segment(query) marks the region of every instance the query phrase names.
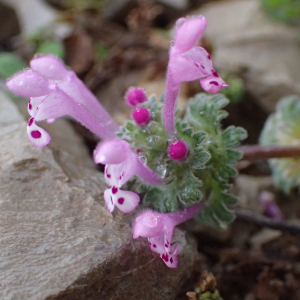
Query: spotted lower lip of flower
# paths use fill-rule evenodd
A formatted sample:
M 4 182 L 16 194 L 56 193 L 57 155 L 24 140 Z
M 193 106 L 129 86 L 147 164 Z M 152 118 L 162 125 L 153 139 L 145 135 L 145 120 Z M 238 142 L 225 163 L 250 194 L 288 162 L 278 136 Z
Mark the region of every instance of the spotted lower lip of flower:
M 140 236 L 147 237 L 152 251 L 160 254 L 160 256 L 169 268 L 176 268 L 178 263 L 178 248 L 175 244 L 173 250 L 171 245 L 173 232 L 175 227 L 176 226 L 195 216 L 203 207 L 203 205 L 198 203 L 194 205 L 183 211 L 176 212 L 172 213 L 160 213 L 149 210 L 142 212 L 135 220 L 133 226 L 133 238 L 137 238 Z
M 120 187 L 124 184 L 134 175 L 136 175 L 146 182 L 153 185 L 160 185 L 165 184 L 160 176 L 160 175 L 151 170 L 147 165 L 143 164 L 138 155 L 131 150 L 128 143 L 125 141 L 115 139 L 113 140 L 108 140 L 101 143 L 97 146 L 94 152 L 94 161 L 97 163 L 107 164 L 105 172 L 105 179 L 108 185 L 114 185 Z
M 216 93 L 222 89 L 226 84 L 218 75 L 214 69 L 213 66 L 211 57 L 204 48 L 195 45 L 196 43 L 201 37 L 206 29 L 207 23 L 206 19 L 202 16 L 197 16 L 199 17 L 182 18 L 177 21 L 175 28 L 174 43 L 170 49 L 170 56 L 168 65 L 164 112 L 164 125 L 166 132 L 170 135 L 176 133 L 174 121 L 175 105 L 181 82 L 191 81 L 193 80 L 200 79 L 201 85 L 204 90 L 212 93 Z
M 121 211 L 125 213 L 129 213 L 135 209 L 138 204 L 140 200 L 140 199 L 139 195 L 133 192 L 129 191 L 125 191 L 121 190 L 117 187 L 113 186 L 112 188 L 108 189 L 106 189 L 104 193 L 104 197 L 107 208 L 109 212 L 113 212 L 115 206 L 117 206 Z
M 50 142 L 51 138 L 49 134 L 42 128 L 36 125 L 35 122 L 34 118 L 33 117 L 29 119 L 27 127 L 27 133 L 30 141 L 33 145 L 34 146 L 38 148 L 41 148 L 45 146 Z

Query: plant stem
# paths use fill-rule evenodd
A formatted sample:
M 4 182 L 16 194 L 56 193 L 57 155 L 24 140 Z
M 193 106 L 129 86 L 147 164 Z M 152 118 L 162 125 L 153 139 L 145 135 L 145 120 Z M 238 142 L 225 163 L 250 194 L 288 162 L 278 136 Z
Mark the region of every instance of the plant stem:
M 281 158 L 292 158 L 299 157 L 300 159 L 300 146 L 268 146 L 252 145 L 248 145 L 246 146 L 242 146 L 235 149 L 239 151 L 243 154 L 241 161 L 242 160 L 255 160 L 260 159 Z
M 286 231 L 292 234 L 300 234 L 300 226 L 298 225 L 286 223 L 287 222 L 275 220 L 261 215 L 258 215 L 252 212 L 246 210 L 240 209 L 235 209 L 235 213 L 237 217 L 237 218 L 245 220 L 249 222 L 254 223 L 260 226 L 279 230 L 284 231 Z

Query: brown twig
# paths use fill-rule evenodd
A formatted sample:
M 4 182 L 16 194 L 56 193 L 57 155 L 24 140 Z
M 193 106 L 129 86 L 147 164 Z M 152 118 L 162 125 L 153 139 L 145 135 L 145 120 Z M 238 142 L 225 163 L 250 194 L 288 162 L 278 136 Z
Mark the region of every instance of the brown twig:
M 292 234 L 300 234 L 300 226 L 293 224 L 286 223 L 285 221 L 277 221 L 267 217 L 260 215 L 254 213 L 246 210 L 240 209 L 235 209 L 235 211 L 237 218 L 251 222 L 263 227 L 266 227 L 283 231 L 286 231 Z
M 245 146 L 242 146 L 235 149 L 243 153 L 242 161 L 243 160 L 250 160 L 265 159 L 276 158 L 299 157 L 300 159 L 300 146 L 268 146 L 253 145 L 249 145 Z

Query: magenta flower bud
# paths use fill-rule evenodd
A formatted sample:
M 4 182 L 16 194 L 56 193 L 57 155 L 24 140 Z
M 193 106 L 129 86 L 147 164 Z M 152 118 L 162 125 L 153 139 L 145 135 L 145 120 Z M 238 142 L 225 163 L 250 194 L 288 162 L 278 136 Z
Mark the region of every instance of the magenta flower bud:
M 170 158 L 177 161 L 182 160 L 187 156 L 188 152 L 188 148 L 186 144 L 186 143 L 181 140 L 178 140 L 177 142 L 170 145 L 168 149 L 168 153 Z
M 138 107 L 133 110 L 133 115 L 132 113 L 133 118 L 138 125 L 142 127 L 144 126 L 150 121 L 151 117 L 149 112 L 148 109 L 147 109 L 143 107 Z
M 125 99 L 128 105 L 133 106 L 135 106 L 148 100 L 145 92 L 145 89 L 140 87 L 130 87 L 127 91 L 125 95 Z

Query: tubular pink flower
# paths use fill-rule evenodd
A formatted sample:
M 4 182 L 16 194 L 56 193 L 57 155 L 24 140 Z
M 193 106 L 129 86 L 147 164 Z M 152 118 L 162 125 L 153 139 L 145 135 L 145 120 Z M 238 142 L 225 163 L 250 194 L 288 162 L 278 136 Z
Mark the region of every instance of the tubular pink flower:
M 52 120 L 65 115 L 68 115 L 74 118 L 102 139 L 110 139 L 115 137 L 114 132 L 107 128 L 102 121 L 97 119 L 82 103 L 78 103 L 71 97 L 65 93 L 58 87 L 54 81 L 44 79 L 41 75 L 29 69 L 15 75 L 7 81 L 7 85 L 10 90 L 22 96 L 31 97 L 28 104 L 28 112 L 32 117 L 29 122 L 27 131 L 31 142 L 37 147 L 42 147 L 48 144 L 51 138 L 46 131 L 35 125 L 35 121 Z M 31 129 L 36 127 L 36 130 Z
M 146 101 L 147 101 L 147 98 L 146 93 L 144 88 L 138 87 L 130 87 L 127 91 L 125 95 L 125 99 L 128 105 L 133 106 L 133 107 L 137 105 Z
M 114 132 L 115 132 L 120 128 L 115 121 L 101 105 L 97 99 L 85 86 L 82 81 L 78 78 L 74 72 L 67 69 L 64 64 L 60 59 L 53 55 L 44 55 L 38 54 L 31 60 L 30 65 L 33 70 L 40 74 L 44 77 L 55 81 L 58 87 L 64 92 L 78 103 L 85 107 L 97 117 L 103 124 L 107 128 Z
M 149 243 L 152 251 L 160 254 L 160 256 L 168 267 L 172 268 L 176 268 L 178 263 L 178 248 L 176 244 L 172 249 L 171 245 L 174 228 L 178 225 L 193 217 L 203 208 L 202 204 L 197 203 L 187 209 L 186 210 L 172 213 L 160 213 L 149 210 L 142 212 L 135 220 L 133 226 L 133 238 L 138 238 L 139 236 L 148 238 Z
M 139 196 L 135 193 L 128 191 L 119 190 L 133 175 L 137 175 L 142 179 L 147 182 L 154 185 L 163 184 L 163 181 L 159 175 L 143 164 L 137 154 L 132 151 L 126 141 L 114 139 L 116 140 L 108 140 L 103 142 L 98 145 L 94 152 L 94 162 L 99 163 L 106 164 L 105 169 L 105 181 L 111 188 L 105 190 L 104 197 L 106 205 L 111 213 L 116 205 L 123 213 L 128 213 L 135 209 L 140 200 Z
M 204 48 L 195 45 L 198 40 L 202 37 L 207 25 L 206 19 L 202 16 L 186 18 L 179 19 L 176 24 L 175 29 L 174 43 L 170 50 L 170 56 L 168 65 L 164 112 L 164 123 L 165 129 L 170 136 L 175 133 L 174 117 L 176 100 L 179 92 L 181 82 L 184 82 L 199 79 L 203 89 L 209 92 L 216 93 L 222 89 L 226 84 L 216 73 L 213 67 L 211 57 Z

